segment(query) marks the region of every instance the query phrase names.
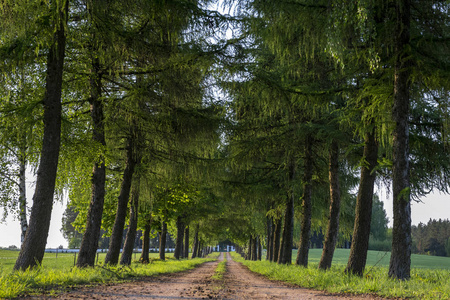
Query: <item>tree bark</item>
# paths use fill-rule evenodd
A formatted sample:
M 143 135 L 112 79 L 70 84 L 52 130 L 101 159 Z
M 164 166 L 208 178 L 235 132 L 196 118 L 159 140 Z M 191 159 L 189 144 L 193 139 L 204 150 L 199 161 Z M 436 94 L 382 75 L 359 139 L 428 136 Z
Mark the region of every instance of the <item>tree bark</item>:
M 44 131 L 41 151 L 40 162 L 37 174 L 36 186 L 33 198 L 33 202 L 29 224 L 19 255 L 14 266 L 14 270 L 25 270 L 30 267 L 34 267 L 42 262 L 47 241 L 50 223 L 60 147 L 61 123 L 61 114 L 62 108 L 61 101 L 63 69 L 65 55 L 66 35 L 66 27 L 68 16 L 68 11 L 69 1 L 66 1 L 59 11 L 55 11 L 55 19 L 56 21 L 53 42 L 49 50 L 47 58 L 46 85 L 43 102 L 44 110 Z M 53 2 L 51 2 L 52 9 L 57 9 L 57 5 Z
M 132 196 L 130 210 L 129 224 L 121 257 L 120 264 L 123 265 L 130 265 L 132 258 L 133 250 L 136 238 L 138 219 L 139 198 L 140 190 L 140 181 L 138 176 L 133 187 L 132 192 Z
M 185 229 L 184 238 L 185 236 L 184 249 L 183 254 L 183 258 L 189 258 L 189 226 L 186 226 Z
M 199 240 L 198 242 L 199 225 L 197 224 L 195 228 L 194 238 L 192 254 L 192 258 L 196 258 L 198 256 L 198 252 L 199 244 L 198 246 Z
M 94 164 L 92 175 L 91 198 L 87 216 L 86 227 L 80 247 L 77 263 L 77 267 L 94 266 L 100 235 L 105 193 L 105 187 L 106 175 L 105 164 L 103 154 Z M 97 58 L 93 63 L 90 81 L 91 94 L 89 99 L 93 131 L 92 140 L 103 147 L 106 147 L 104 127 L 104 123 L 103 104 L 101 100 L 102 82 L 102 77 L 100 73 L 100 65 Z
M 246 258 L 246 260 L 252 260 L 252 255 L 253 251 L 252 246 L 253 248 L 253 238 L 254 237 L 250 236 L 249 241 L 248 252 Z
M 123 236 L 123 232 L 125 223 L 127 206 L 128 204 L 133 175 L 136 163 L 134 156 L 134 135 L 130 134 L 128 138 L 126 167 L 124 173 L 120 191 L 118 199 L 117 209 L 108 251 L 105 260 L 105 264 L 115 265 L 118 263 Z
M 396 31 L 398 34 L 395 39 L 395 49 L 396 57 L 394 75 L 394 103 L 392 115 L 395 126 L 393 134 L 393 216 L 394 222 L 393 226 L 392 249 L 388 276 L 402 280 L 410 279 L 411 249 L 412 242 L 411 237 L 411 218 L 410 195 L 409 162 L 409 128 L 408 123 L 410 104 L 410 93 L 409 89 L 410 69 L 409 55 L 411 6 L 410 0 L 395 0 L 396 18 Z
M 26 232 L 28 228 L 27 215 L 27 210 L 26 187 L 26 159 L 25 148 L 20 150 L 21 153 L 19 159 L 20 163 L 19 170 L 19 216 L 21 227 L 21 245 L 25 238 Z
M 160 235 L 159 248 L 159 256 L 160 260 L 165 260 L 165 254 L 166 240 L 167 228 L 167 224 L 164 220 L 162 223 L 162 227 Z
M 282 218 L 278 218 L 280 219 L 276 219 L 274 232 L 273 245 L 272 260 L 273 262 L 277 262 L 278 260 L 280 245 L 281 230 L 282 224 Z
M 282 237 L 281 245 L 279 251 L 278 260 L 278 264 L 292 264 L 292 252 L 293 236 L 294 200 L 294 196 L 292 191 L 288 197 L 288 199 L 284 216 L 284 223 Z
M 182 258 L 184 233 L 185 226 L 181 216 L 178 216 L 177 219 L 176 223 L 177 231 L 177 235 L 174 253 L 174 258 L 177 259 L 178 259 Z
M 298 251 L 296 260 L 296 264 L 302 266 L 307 267 L 308 263 L 309 248 L 310 242 L 311 221 L 312 213 L 312 178 L 313 172 L 312 141 L 309 135 L 306 140 L 305 149 L 305 161 L 304 180 L 303 178 L 304 183 L 302 201 L 302 215 L 301 230 L 300 243 Z
M 258 240 L 257 236 L 256 236 L 252 238 L 253 245 L 252 246 L 252 255 L 251 260 L 256 261 L 257 259 L 257 255 L 258 255 L 257 251 L 258 249 L 258 245 L 257 247 L 258 243 L 257 240 Z
M 258 236 L 257 241 L 258 251 L 257 260 L 261 261 L 262 259 L 262 247 L 261 238 L 259 237 Z
M 148 219 L 147 218 L 144 228 L 143 237 L 142 254 L 141 252 L 140 262 L 143 263 L 149 263 L 150 238 L 151 224 L 151 214 L 149 214 Z
M 356 206 L 355 211 L 355 221 L 349 260 L 346 268 L 346 272 L 362 276 L 365 267 L 367 255 L 371 220 L 373 196 L 374 184 L 376 177 L 376 173 L 374 170 L 377 164 L 378 150 L 375 134 L 375 129 L 372 129 L 370 132 L 366 133 L 364 145 L 364 152 L 363 157 L 365 162 L 361 169 L 361 174 Z
M 272 256 L 273 244 L 272 240 L 273 236 L 273 218 L 271 217 L 267 217 L 267 243 L 266 260 L 272 261 Z
M 337 141 L 333 139 L 331 146 L 329 157 L 329 170 L 330 192 L 330 199 L 329 220 L 323 249 L 321 259 L 319 263 L 319 269 L 326 270 L 330 268 L 332 264 L 332 261 L 336 245 L 339 231 L 340 200 L 339 170 L 339 147 Z

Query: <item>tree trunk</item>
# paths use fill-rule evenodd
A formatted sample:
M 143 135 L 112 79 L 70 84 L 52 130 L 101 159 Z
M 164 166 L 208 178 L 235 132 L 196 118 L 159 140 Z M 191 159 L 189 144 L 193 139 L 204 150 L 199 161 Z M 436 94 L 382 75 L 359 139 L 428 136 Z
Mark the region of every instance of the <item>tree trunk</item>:
M 253 245 L 253 238 L 254 237 L 250 236 L 249 241 L 248 251 L 247 255 L 246 260 L 252 260 L 252 255 L 253 251 L 252 247 Z
M 286 207 L 284 218 L 284 223 L 282 237 L 281 245 L 279 249 L 278 264 L 292 264 L 292 255 L 293 233 L 293 229 L 294 207 L 294 196 L 292 192 L 291 195 L 288 195 L 288 201 Z
M 109 248 L 105 260 L 105 264 L 115 265 L 118 263 L 123 236 L 123 232 L 125 223 L 127 206 L 129 201 L 130 192 L 133 174 L 136 163 L 134 156 L 134 135 L 132 134 L 128 137 L 127 154 L 127 160 L 122 182 L 119 196 L 118 197 L 118 201 L 116 215 L 112 233 L 110 240 Z
M 140 259 L 141 264 L 142 263 L 149 263 L 150 238 L 151 224 L 151 214 L 149 214 L 148 219 L 147 219 L 144 227 L 143 240 L 142 251 Z
M 258 245 L 258 251 L 257 260 L 261 261 L 262 259 L 262 245 L 260 237 L 258 237 L 257 241 L 258 239 L 257 247 Z
M 189 226 L 186 226 L 185 229 L 184 238 L 185 236 L 184 249 L 183 254 L 183 258 L 189 258 Z
M 284 219 L 283 233 L 282 237 L 282 241 L 279 252 L 278 261 L 279 264 L 292 264 L 292 253 L 293 237 L 294 215 L 294 193 L 292 185 L 293 185 L 295 174 L 295 164 L 292 160 L 289 164 L 288 170 L 289 182 L 289 192 L 287 197 L 288 201 L 287 201 Z
M 193 243 L 192 258 L 196 258 L 198 256 L 198 252 L 199 244 L 198 246 L 199 240 L 198 242 L 199 225 L 197 224 L 195 228 L 194 239 Z
M 267 247 L 266 256 L 266 260 L 272 261 L 272 254 L 273 244 L 272 240 L 273 236 L 273 218 L 271 217 L 267 217 L 267 244 L 266 249 Z
M 280 245 L 281 230 L 282 224 L 282 218 L 276 219 L 274 232 L 273 245 L 272 260 L 273 262 L 277 262 L 278 260 Z
M 392 249 L 388 276 L 402 280 L 410 279 L 411 249 L 412 242 L 411 237 L 411 218 L 410 195 L 409 164 L 409 128 L 408 123 L 410 104 L 410 94 L 409 90 L 410 68 L 409 56 L 411 5 L 410 0 L 395 0 L 396 16 L 396 31 L 398 34 L 395 40 L 395 51 L 396 55 L 394 79 L 394 103 L 392 115 L 395 126 L 393 134 L 393 215 L 394 221 L 392 235 Z
M 183 243 L 184 233 L 184 229 L 185 227 L 181 216 L 178 216 L 177 219 L 176 223 L 177 231 L 177 235 L 175 247 L 174 256 L 175 259 L 180 259 L 180 256 L 182 259 Z
M 367 255 L 370 230 L 372 207 L 374 184 L 376 177 L 376 173 L 374 170 L 377 164 L 378 150 L 375 134 L 375 129 L 372 129 L 370 133 L 366 133 L 364 145 L 364 166 L 361 167 L 361 175 L 355 211 L 355 218 L 354 229 L 352 237 L 352 241 L 349 259 L 346 269 L 347 272 L 362 276 L 365 267 Z
M 133 249 L 135 244 L 137 228 L 138 218 L 139 199 L 140 189 L 140 181 L 138 176 L 133 187 L 132 192 L 132 196 L 130 210 L 129 224 L 121 257 L 120 264 L 123 265 L 130 265 L 132 259 Z
M 257 240 L 258 240 L 257 236 L 256 236 L 252 238 L 253 245 L 252 246 L 252 255 L 251 260 L 256 261 L 257 259 L 257 254 L 258 256 L 257 252 L 258 248 L 257 243 L 258 245 Z
M 167 228 L 167 224 L 164 220 L 162 223 L 162 227 L 160 236 L 159 251 L 159 256 L 160 260 L 165 260 L 165 254 L 166 240 Z
M 306 140 L 305 150 L 304 183 L 302 201 L 302 215 L 301 230 L 300 243 L 298 251 L 296 260 L 296 264 L 302 266 L 307 267 L 308 263 L 308 259 L 310 240 L 311 223 L 312 211 L 312 178 L 313 172 L 312 141 L 309 135 Z
M 89 208 L 87 216 L 86 227 L 80 247 L 77 263 L 78 267 L 94 266 L 100 235 L 105 193 L 105 187 L 106 175 L 105 164 L 103 155 L 102 154 L 94 164 L 92 176 L 91 197 Z M 96 59 L 92 67 L 90 82 L 91 94 L 89 99 L 93 131 L 93 141 L 104 147 L 106 146 L 105 139 L 103 105 L 101 99 L 102 81 L 98 59 Z
M 47 241 L 50 223 L 60 147 L 61 121 L 61 114 L 62 108 L 61 101 L 63 68 L 65 55 L 66 35 L 65 31 L 67 22 L 69 1 L 66 1 L 64 7 L 59 7 L 52 0 L 51 5 L 52 9 L 60 8 L 60 11 L 55 12 L 55 19 L 56 21 L 53 42 L 48 52 L 47 60 L 46 87 L 43 101 L 44 111 L 44 131 L 40 158 L 40 162 L 37 174 L 36 185 L 29 224 L 19 255 L 14 266 L 14 270 L 25 270 L 30 267 L 34 267 L 42 262 Z
M 19 216 L 21 227 L 21 245 L 25 238 L 26 232 L 28 227 L 27 216 L 27 210 L 26 187 L 26 158 L 25 154 L 26 150 L 20 149 L 21 153 L 19 159 L 20 163 L 19 172 Z
M 339 147 L 337 141 L 333 139 L 331 146 L 329 157 L 329 170 L 330 192 L 330 198 L 329 221 L 322 253 L 321 259 L 319 263 L 319 269 L 326 270 L 331 267 L 333 256 L 337 241 L 339 230 L 340 201 L 339 171 Z
M 199 241 L 199 244 L 197 257 L 202 258 L 203 256 L 203 242 Z

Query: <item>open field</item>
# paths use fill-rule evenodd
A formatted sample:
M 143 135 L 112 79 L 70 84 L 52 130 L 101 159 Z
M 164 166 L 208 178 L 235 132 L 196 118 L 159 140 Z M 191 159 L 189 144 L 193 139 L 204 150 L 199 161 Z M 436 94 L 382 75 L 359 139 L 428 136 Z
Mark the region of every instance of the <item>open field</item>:
M 0 298 L 13 298 L 23 294 L 47 292 L 64 290 L 64 287 L 83 284 L 94 284 L 127 280 L 133 278 L 158 275 L 161 274 L 179 272 L 191 269 L 205 262 L 215 260 L 210 258 L 203 259 L 183 260 L 177 261 L 166 255 L 166 261 L 161 261 L 154 259 L 150 264 L 144 265 L 135 261 L 129 266 L 106 267 L 101 265 L 91 268 L 82 269 L 74 268 L 74 253 L 60 254 L 56 257 L 55 253 L 46 253 L 43 262 L 42 267 L 24 272 L 13 272 L 12 270 L 19 251 L 0 250 Z M 99 253 L 99 262 L 103 262 L 106 253 Z M 151 257 L 156 258 L 158 254 L 152 254 Z M 135 259 L 139 259 L 139 254 L 137 254 Z
M 74 266 L 76 261 L 76 253 L 45 253 L 42 265 L 46 269 L 50 269 L 69 268 Z M 20 251 L 0 250 L 0 273 L 12 271 L 16 259 Z M 106 253 L 98 253 L 98 263 L 103 263 L 106 255 Z M 151 259 L 157 259 L 160 255 L 157 253 L 150 253 L 149 255 Z M 140 253 L 133 253 L 133 260 L 138 260 L 140 256 Z M 173 258 L 173 253 L 166 253 L 166 258 Z
M 233 258 L 247 266 L 250 270 L 264 275 L 270 279 L 283 281 L 304 287 L 336 293 L 375 294 L 383 297 L 413 299 L 450 299 L 450 258 L 419 255 L 412 256 L 412 264 L 411 279 L 407 281 L 394 280 L 388 277 L 389 253 L 385 255 L 385 252 L 369 251 L 366 269 L 364 276 L 345 275 L 344 271 L 349 254 L 349 249 L 336 249 L 332 268 L 326 272 L 318 270 L 318 263 L 320 259 L 321 249 L 310 249 L 308 269 L 291 265 L 281 265 L 264 261 L 245 261 L 237 254 L 233 252 Z M 295 260 L 297 251 L 293 251 L 293 263 Z
M 411 260 L 411 268 L 430 269 L 445 269 L 450 270 L 450 257 L 443 257 L 423 255 L 413 254 Z M 368 251 L 367 264 L 368 268 L 375 265 L 379 267 L 388 267 L 390 259 L 390 252 L 372 251 Z M 342 265 L 346 266 L 349 257 L 350 249 L 336 249 L 333 259 L 333 265 Z M 309 254 L 309 264 L 318 264 L 322 253 L 322 249 L 310 249 Z M 293 252 L 293 261 L 295 261 L 297 255 L 297 251 L 295 249 Z

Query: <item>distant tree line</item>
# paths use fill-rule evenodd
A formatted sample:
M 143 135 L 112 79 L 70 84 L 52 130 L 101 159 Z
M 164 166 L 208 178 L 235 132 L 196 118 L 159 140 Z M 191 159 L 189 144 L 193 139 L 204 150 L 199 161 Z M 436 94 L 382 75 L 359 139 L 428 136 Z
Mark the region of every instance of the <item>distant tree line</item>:
M 413 249 L 413 253 L 422 254 L 427 254 L 437 256 L 445 256 L 450 257 L 450 220 L 446 219 L 446 220 L 439 219 L 439 220 L 430 219 L 427 224 L 420 223 L 416 226 L 412 226 Z

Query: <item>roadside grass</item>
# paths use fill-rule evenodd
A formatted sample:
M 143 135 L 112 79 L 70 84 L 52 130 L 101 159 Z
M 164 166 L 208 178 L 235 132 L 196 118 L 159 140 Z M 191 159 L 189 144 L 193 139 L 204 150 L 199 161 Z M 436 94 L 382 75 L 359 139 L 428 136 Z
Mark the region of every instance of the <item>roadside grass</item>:
M 224 261 L 219 262 L 218 266 L 216 267 L 214 275 L 213 274 L 212 279 L 217 280 L 217 281 L 222 280 L 223 276 L 226 272 L 227 270 L 226 265 L 227 261 L 225 257 L 223 260 Z
M 378 253 L 370 253 L 370 257 L 375 255 L 371 262 L 381 261 L 375 267 L 373 263 L 368 262 L 364 276 L 360 277 L 352 275 L 348 275 L 344 273 L 347 257 L 344 264 L 341 260 L 346 252 L 337 251 L 346 249 L 336 249 L 337 255 L 330 270 L 326 271 L 318 270 L 318 260 L 315 262 L 316 256 L 312 250 L 320 250 L 318 249 L 311 249 L 311 257 L 308 268 L 299 267 L 294 265 L 280 265 L 266 261 L 246 261 L 237 254 L 232 252 L 233 259 L 242 263 L 248 267 L 251 271 L 264 275 L 270 279 L 288 282 L 303 287 L 326 291 L 330 293 L 375 294 L 384 297 L 416 299 L 450 299 L 450 271 L 445 265 L 443 269 L 437 269 L 437 263 L 431 263 L 432 268 L 426 268 L 422 266 L 429 260 L 416 258 L 416 263 L 422 267 L 413 267 L 411 274 L 411 279 L 407 281 L 400 281 L 392 279 L 388 277 L 388 269 L 389 259 L 384 257 L 380 260 Z
M 53 258 L 53 262 L 49 256 L 56 255 L 53 253 L 46 253 L 42 266 L 37 268 L 21 272 L 12 271 L 18 252 L 13 257 L 10 252 L 5 254 L 2 250 L 0 253 L 2 263 L 0 266 L 0 298 L 12 298 L 28 294 L 54 293 L 61 292 L 67 287 L 84 284 L 99 284 L 109 282 L 117 282 L 139 277 L 153 276 L 166 273 L 171 273 L 183 271 L 191 269 L 202 263 L 215 260 L 211 258 L 182 260 L 175 260 L 169 257 L 166 261 L 161 261 L 157 259 L 157 254 L 151 256 L 152 258 L 151 263 L 144 265 L 135 260 L 130 266 L 108 266 L 98 265 L 93 268 L 87 268 L 81 269 L 73 266 L 74 255 L 70 254 L 66 255 L 58 254 L 58 258 Z M 3 259 L 3 257 L 11 257 L 14 259 Z

